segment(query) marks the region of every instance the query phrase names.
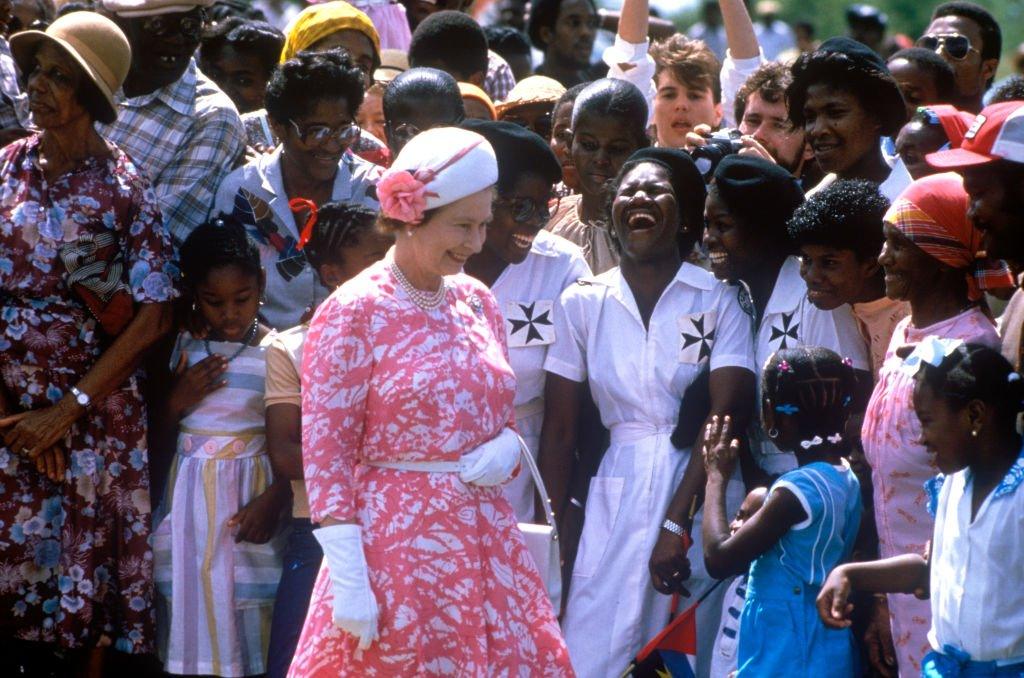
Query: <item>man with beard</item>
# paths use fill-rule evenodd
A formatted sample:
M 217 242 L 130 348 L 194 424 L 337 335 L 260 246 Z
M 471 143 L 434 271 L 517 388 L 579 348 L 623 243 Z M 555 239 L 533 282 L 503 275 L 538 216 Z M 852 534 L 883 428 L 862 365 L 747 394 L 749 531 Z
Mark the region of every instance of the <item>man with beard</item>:
M 544 52 L 544 61 L 535 70 L 535 74 L 548 76 L 562 83 L 566 88 L 605 76 L 607 70 L 604 64 L 591 65 L 590 58 L 599 24 L 598 12 L 593 0 L 539 0 L 532 5 L 529 23 L 529 36 L 534 46 Z
M 1011 101 L 991 105 L 982 110 L 969 129 L 960 148 L 936 152 L 926 156 L 927 163 L 941 170 L 954 170 L 963 176 L 965 189 L 970 197 L 969 218 L 984 235 L 983 245 L 988 257 L 1006 259 L 1013 270 L 1019 273 L 1024 265 L 1024 101 Z M 1023 364 L 1022 327 L 1024 323 L 1024 292 L 1017 289 L 999 323 L 1004 355 L 1019 370 Z
M 122 29 L 131 46 L 132 62 L 121 92 L 117 96 L 119 114 L 115 123 L 98 125 L 100 133 L 131 156 L 146 173 L 156 193 L 165 224 L 177 249 L 195 227 L 207 219 L 218 184 L 243 156 L 244 132 L 237 110 L 229 98 L 198 69 L 194 57 L 206 19 L 206 9 L 214 0 L 103 0 L 103 11 Z
M 917 46 L 932 50 L 944 58 L 954 69 L 959 97 L 955 103 L 958 109 L 976 113 L 982 109 L 984 94 L 991 85 L 999 64 L 1002 42 L 1001 30 L 994 17 L 985 9 L 973 3 L 956 1 L 943 4 L 935 9 L 931 23 L 917 42 Z

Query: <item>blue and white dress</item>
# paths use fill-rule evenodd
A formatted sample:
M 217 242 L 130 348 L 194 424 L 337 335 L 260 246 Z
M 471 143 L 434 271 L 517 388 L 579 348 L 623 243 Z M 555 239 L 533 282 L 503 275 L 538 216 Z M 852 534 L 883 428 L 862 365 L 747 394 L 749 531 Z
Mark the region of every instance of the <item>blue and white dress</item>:
M 751 564 L 746 601 L 741 618 L 738 662 L 740 678 L 768 676 L 855 676 L 855 650 L 850 629 L 828 629 L 820 620 L 814 602 L 829 571 L 850 556 L 859 527 L 862 508 L 859 482 L 847 464 L 838 467 L 822 462 L 815 462 L 783 474 L 770 488 L 769 495 L 783 487 L 797 498 L 808 517 L 794 526 L 773 546 Z

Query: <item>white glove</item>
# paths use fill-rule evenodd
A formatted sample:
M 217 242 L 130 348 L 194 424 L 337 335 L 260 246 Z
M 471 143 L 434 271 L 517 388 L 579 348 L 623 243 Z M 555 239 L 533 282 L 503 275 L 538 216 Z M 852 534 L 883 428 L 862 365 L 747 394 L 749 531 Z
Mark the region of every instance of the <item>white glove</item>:
M 330 577 L 333 596 L 333 620 L 336 626 L 358 638 L 360 650 L 366 650 L 378 637 L 378 606 L 371 589 L 361 536 L 361 528 L 354 524 L 340 524 L 318 528 L 313 531 L 323 550 Z
M 461 480 L 466 483 L 484 487 L 501 484 L 511 478 L 520 461 L 521 451 L 521 444 L 519 436 L 513 429 L 506 427 L 494 438 L 480 445 L 460 458 L 461 470 L 459 474 Z

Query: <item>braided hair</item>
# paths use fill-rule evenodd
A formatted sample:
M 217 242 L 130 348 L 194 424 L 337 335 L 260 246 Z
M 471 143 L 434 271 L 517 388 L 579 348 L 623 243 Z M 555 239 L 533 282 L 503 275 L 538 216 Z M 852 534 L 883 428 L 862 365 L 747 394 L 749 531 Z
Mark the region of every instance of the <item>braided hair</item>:
M 190 233 L 180 248 L 180 261 L 183 280 L 190 292 L 194 293 L 196 288 L 212 270 L 227 266 L 237 266 L 246 274 L 259 277 L 262 271 L 258 248 L 248 237 L 244 226 L 235 218 L 225 213 L 220 216 L 209 220 L 199 226 Z
M 827 441 L 833 446 L 838 446 L 843 439 L 856 382 L 852 365 L 833 351 L 820 347 L 800 347 L 777 351 L 770 356 L 764 367 L 762 393 L 765 408 L 770 407 L 777 414 L 787 415 L 795 421 L 801 442 L 817 440 L 817 445 Z
M 317 268 L 323 264 L 338 261 L 342 250 L 358 245 L 366 234 L 373 231 L 377 222 L 377 213 L 360 205 L 338 201 L 324 203 L 317 211 L 317 218 L 311 237 L 302 250 L 313 268 Z
M 956 347 L 937 367 L 923 361 L 923 366 L 915 375 L 916 382 L 927 384 L 938 397 L 946 401 L 953 409 L 960 410 L 973 400 L 982 401 L 997 412 L 998 426 L 1008 434 L 1016 434 L 1017 415 L 1024 409 L 1024 379 L 1014 371 L 1010 363 L 998 351 L 983 345 L 967 343 Z

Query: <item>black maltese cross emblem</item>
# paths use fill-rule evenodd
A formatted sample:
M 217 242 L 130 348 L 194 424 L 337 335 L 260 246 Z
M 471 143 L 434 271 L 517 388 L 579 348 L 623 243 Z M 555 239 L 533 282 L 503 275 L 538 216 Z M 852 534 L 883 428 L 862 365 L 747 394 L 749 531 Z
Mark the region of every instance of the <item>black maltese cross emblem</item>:
M 794 346 L 799 343 L 798 331 L 800 323 L 793 320 L 794 313 L 783 313 L 781 317 L 781 327 L 772 324 L 769 340 L 769 345 L 779 341 L 775 350 L 784 350 L 790 347 L 791 342 Z
M 540 300 L 529 303 L 515 302 L 508 304 L 506 317 L 509 324 L 508 338 L 510 347 L 520 347 L 553 343 L 554 337 L 553 324 L 551 318 L 552 300 Z

